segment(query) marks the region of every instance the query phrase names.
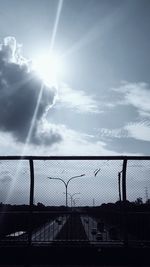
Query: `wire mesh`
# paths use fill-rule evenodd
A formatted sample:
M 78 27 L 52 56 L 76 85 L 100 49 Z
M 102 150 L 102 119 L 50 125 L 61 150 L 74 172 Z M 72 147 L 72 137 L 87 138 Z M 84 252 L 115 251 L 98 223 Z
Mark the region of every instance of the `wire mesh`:
M 148 193 L 150 188 L 150 161 L 141 160 L 141 161 L 136 160 L 132 160 L 128 162 L 127 175 L 127 191 L 128 199 L 132 205 L 127 215 L 127 219 L 128 235 L 130 240 L 143 240 L 147 241 L 150 240 L 150 214 L 149 197 Z
M 88 159 L 83 157 L 76 159 L 69 158 L 54 159 L 42 157 L 38 159 L 32 158 L 33 162 L 34 174 L 30 174 L 30 157 L 24 159 L 16 160 L 3 158 L 0 162 L 0 182 L 1 186 L 0 193 L 0 238 L 1 242 L 18 243 L 23 242 L 32 244 L 47 243 L 52 244 L 60 242 L 80 242 L 105 245 L 115 243 L 122 244 L 128 241 L 128 243 L 139 242 L 146 245 L 150 240 L 150 207 L 149 192 L 150 160 L 132 158 L 127 160 L 126 181 L 126 189 L 123 183 L 123 159 L 99 158 L 96 159 L 92 158 Z M 127 202 L 123 197 L 123 187 L 127 195 Z M 32 197 L 31 183 L 33 186 L 33 195 Z M 30 200 L 33 198 L 33 206 Z M 30 182 L 34 179 L 34 183 Z
M 16 241 L 21 239 L 26 241 L 27 237 L 27 233 L 29 225 L 28 220 L 28 210 L 27 205 L 29 204 L 30 188 L 30 176 L 29 165 L 28 161 L 4 160 L 0 162 L 0 186 L 1 184 L 0 194 L 0 238 L 11 241 Z
M 128 162 L 127 173 L 127 190 L 128 200 L 132 202 L 133 201 L 139 202 L 139 204 L 142 203 L 146 203 L 146 202 L 148 199 L 148 192 L 150 189 L 150 161 L 146 161 L 142 160 L 140 161 L 134 160 L 136 161 L 131 160 Z
M 118 191 L 118 171 L 120 170 L 121 162 L 122 161 L 114 162 L 110 160 L 99 161 L 69 160 L 65 161 L 61 160 L 50 161 L 36 161 L 34 165 L 35 169 L 35 204 L 40 203 L 51 206 L 55 205 L 59 205 L 66 206 L 66 190 L 65 183 L 69 182 L 67 188 L 68 198 L 68 206 L 74 205 L 75 206 L 97 206 L 103 204 L 101 203 L 115 202 L 119 200 Z

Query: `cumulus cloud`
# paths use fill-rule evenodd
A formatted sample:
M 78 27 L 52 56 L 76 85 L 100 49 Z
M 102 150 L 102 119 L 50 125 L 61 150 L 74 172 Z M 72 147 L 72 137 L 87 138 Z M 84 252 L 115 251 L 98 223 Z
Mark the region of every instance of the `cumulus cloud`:
M 7 133 L 11 133 L 15 137 L 16 141 L 25 142 L 29 132 L 30 132 L 30 136 L 29 143 L 36 144 L 41 144 L 41 142 L 45 144 L 52 144 L 61 140 L 62 137 L 58 129 L 53 129 L 52 125 L 47 130 L 44 124 L 45 120 L 44 119 L 48 110 L 55 102 L 57 92 L 56 88 L 50 87 L 44 83 L 31 68 L 31 62 L 24 58 L 21 54 L 20 47 L 17 43 L 14 37 L 6 37 L 0 45 L 0 115 L 0 130 Z M 32 131 L 30 130 L 32 125 Z
M 59 125 L 54 124 L 50 123 L 44 118 L 41 118 L 43 119 L 39 121 L 38 124 L 37 130 L 35 134 L 35 142 L 39 143 L 44 145 L 50 143 L 56 143 L 63 139 L 63 135 L 61 130 L 61 126 Z

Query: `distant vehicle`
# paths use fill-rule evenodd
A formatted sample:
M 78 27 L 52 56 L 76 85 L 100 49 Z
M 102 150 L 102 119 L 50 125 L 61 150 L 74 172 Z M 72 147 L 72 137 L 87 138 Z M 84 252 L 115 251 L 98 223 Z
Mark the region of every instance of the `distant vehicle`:
M 103 240 L 103 236 L 102 233 L 98 232 L 96 235 L 96 238 L 98 241 Z
M 97 231 L 97 228 L 92 228 L 91 233 L 93 234 L 91 235 L 96 235 Z

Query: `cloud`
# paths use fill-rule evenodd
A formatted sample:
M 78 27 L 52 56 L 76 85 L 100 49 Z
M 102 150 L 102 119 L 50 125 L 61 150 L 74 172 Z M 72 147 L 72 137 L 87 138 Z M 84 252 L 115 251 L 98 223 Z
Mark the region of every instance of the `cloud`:
M 100 111 L 99 104 L 97 100 L 95 100 L 93 96 L 89 95 L 87 95 L 84 91 L 80 90 L 75 90 L 71 88 L 66 85 L 62 85 L 58 93 L 58 102 L 60 107 L 62 106 L 73 109 L 80 113 L 100 113 L 103 111 Z
M 49 144 L 56 143 L 62 140 L 63 136 L 62 131 L 60 126 L 55 124 L 50 123 L 44 118 L 38 122 L 38 125 L 37 130 L 35 134 L 35 142 L 45 145 L 51 143 Z
M 117 142 L 118 146 L 121 141 L 122 145 L 126 143 L 127 148 L 130 142 L 137 141 L 142 141 L 138 145 L 140 149 L 144 148 L 143 151 L 146 150 L 143 146 L 147 146 L 150 139 L 150 107 L 149 103 L 150 95 L 150 88 L 148 83 L 141 82 L 137 83 L 131 83 L 124 81 L 120 87 L 111 89 L 113 97 L 113 101 L 112 102 L 114 106 L 118 109 L 117 112 L 119 111 L 117 119 L 117 122 L 123 114 L 121 113 L 121 109 L 119 109 L 119 105 L 125 107 L 125 115 L 127 114 L 128 118 L 126 121 L 124 120 L 125 116 L 124 116 L 120 124 L 118 128 L 104 128 L 98 129 L 98 136 L 102 137 L 102 140 L 109 141 L 113 143 Z M 129 111 L 129 107 L 132 107 L 132 110 Z M 128 109 L 126 109 L 126 106 L 128 106 Z M 117 141 L 115 139 L 121 139 Z M 143 140 L 145 143 L 144 145 Z
M 62 124 L 54 125 L 56 124 L 50 124 L 46 122 L 44 132 L 44 137 L 43 133 L 39 134 L 44 138 L 45 142 L 42 140 L 38 140 L 42 144 L 39 146 L 35 146 L 35 144 L 31 143 L 26 146 L 25 155 L 39 155 L 43 156 L 48 155 L 56 156 L 65 155 L 70 156 L 74 155 L 91 156 L 98 155 L 96 156 L 113 155 L 120 155 L 120 153 L 123 155 L 139 155 L 139 151 L 135 152 L 126 144 L 130 143 L 127 141 L 123 148 L 118 153 L 119 139 L 123 144 L 123 140 L 128 140 L 129 136 L 129 132 L 125 128 L 121 129 L 122 128 L 114 129 L 110 130 L 110 129 L 103 128 L 102 131 L 99 129 L 99 134 L 95 135 L 90 135 L 84 132 L 74 130 Z M 1 155 L 20 155 L 20 151 L 24 151 L 24 144 L 20 142 L 16 143 L 14 139 L 8 134 L 6 139 L 4 134 L 0 134 L 0 139 Z M 46 138 L 49 138 L 49 132 L 54 131 L 54 137 L 58 131 L 62 137 L 62 142 L 54 142 L 53 145 L 54 146 L 46 145 L 45 146 Z M 110 145 L 108 138 L 111 138 L 112 141 L 114 141 L 114 136 L 117 142 L 114 146 Z M 133 143 L 133 139 L 130 138 Z
M 122 128 L 111 129 L 105 128 L 101 128 L 99 131 L 99 135 L 102 137 L 118 138 L 124 138 L 128 136 L 128 133 L 126 129 Z
M 150 117 L 150 107 L 149 103 L 150 95 L 150 89 L 149 84 L 143 82 L 135 83 L 129 83 L 125 81 L 122 84 L 119 88 L 113 88 L 112 90 L 118 93 L 123 95 L 123 98 L 121 102 L 119 103 L 122 105 L 131 105 L 137 109 L 138 113 L 142 116 Z
M 46 125 L 44 126 L 48 129 L 44 131 L 45 135 L 49 135 L 50 134 L 48 134 L 51 128 L 55 131 L 59 131 L 60 132 L 62 137 L 62 141 L 58 143 L 59 142 L 55 142 L 52 146 L 47 145 L 46 147 L 44 143 L 43 144 L 42 142 L 40 146 L 36 146 L 33 144 L 28 144 L 26 148 L 26 155 L 59 155 L 69 155 L 67 156 L 76 155 L 91 155 L 89 156 L 96 155 L 114 155 L 118 154 L 114 151 L 110 150 L 106 147 L 106 143 L 101 141 L 102 140 L 95 140 L 95 136 L 94 135 L 90 135 L 83 132 L 77 131 L 69 128 L 65 125 L 61 124 L 56 125 L 47 123 L 47 127 Z M 3 145 L 0 141 L 0 147 L 2 145 L 4 153 L 2 154 L 7 155 L 9 150 L 9 155 L 20 155 L 20 151 L 24 150 L 23 149 L 23 144 L 18 142 L 17 146 L 13 141 L 11 146 L 12 150 L 9 149 L 10 140 L 8 136 L 7 141 L 7 143 L 6 141 Z M 47 138 L 46 136 L 44 137 Z M 46 133 L 47 130 L 47 134 Z
M 41 142 L 45 143 L 52 144 L 56 142 L 61 141 L 62 137 L 59 132 L 49 127 L 49 136 L 48 131 L 44 132 L 45 129 L 44 120 L 47 112 L 55 102 L 57 94 L 56 88 L 50 87 L 44 83 L 31 68 L 31 64 L 28 60 L 21 56 L 20 46 L 17 43 L 14 37 L 6 37 L 0 45 L 0 114 L 0 130 L 4 132 L 12 134 L 16 141 L 25 142 L 29 132 L 30 132 L 30 138 L 28 138 L 28 142 L 31 143 L 40 144 Z
M 150 122 L 146 120 L 142 120 L 144 121 L 134 122 L 130 122 L 121 128 L 111 129 L 103 128 L 99 130 L 99 135 L 102 137 L 119 138 L 133 138 L 137 140 L 144 141 L 150 141 Z
M 150 122 L 146 122 L 144 123 L 129 123 L 129 124 L 125 126 L 125 128 L 128 132 L 128 137 L 131 137 L 138 140 L 147 141 L 149 142 L 150 140 Z
M 57 144 L 54 145 L 51 150 L 51 154 L 60 155 L 88 155 L 92 156 L 97 155 L 117 155 L 116 151 L 111 150 L 107 149 L 106 143 L 101 141 L 102 140 L 95 140 L 95 136 L 86 134 L 87 133 L 77 131 L 70 129 L 65 126 L 62 125 L 62 128 L 63 140 L 59 145 Z M 45 150 L 44 155 L 46 152 Z

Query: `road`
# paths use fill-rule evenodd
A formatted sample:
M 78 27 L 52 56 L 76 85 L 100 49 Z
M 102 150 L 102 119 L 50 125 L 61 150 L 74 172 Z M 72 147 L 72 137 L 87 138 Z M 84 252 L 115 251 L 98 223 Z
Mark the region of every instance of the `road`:
M 97 221 L 93 218 L 90 216 L 88 216 L 82 215 L 81 218 L 82 223 L 85 230 L 87 236 L 90 242 L 98 242 L 97 237 L 97 232 L 100 232 L 97 229 Z M 101 232 L 102 236 L 102 240 L 98 240 L 101 241 L 108 241 L 109 239 L 109 235 L 108 231 L 107 231 L 104 226 L 104 230 L 105 231 Z
M 75 240 L 76 241 L 86 241 L 92 244 L 103 243 L 112 243 L 112 241 L 119 241 L 120 238 L 115 238 L 116 233 L 116 227 L 108 226 L 105 222 L 103 229 L 100 229 L 101 227 L 97 225 L 103 221 L 99 219 L 97 221 L 94 217 L 76 212 L 69 214 L 67 214 L 56 217 L 55 219 L 51 220 L 40 227 L 34 230 L 33 229 L 31 240 L 33 242 L 49 242 L 61 240 L 71 241 Z M 18 236 L 11 234 L 4 239 L 10 240 L 27 241 L 28 237 L 27 232 L 22 234 L 18 231 Z
M 65 223 L 66 223 L 68 219 L 68 214 L 67 216 L 63 215 L 65 216 L 60 216 L 58 217 L 54 220 L 45 224 L 41 227 L 35 231 L 33 232 L 32 237 L 32 241 L 37 241 L 42 242 L 51 241 L 55 240 L 56 237 L 61 230 Z M 59 225 L 59 220 L 62 223 L 60 224 Z

